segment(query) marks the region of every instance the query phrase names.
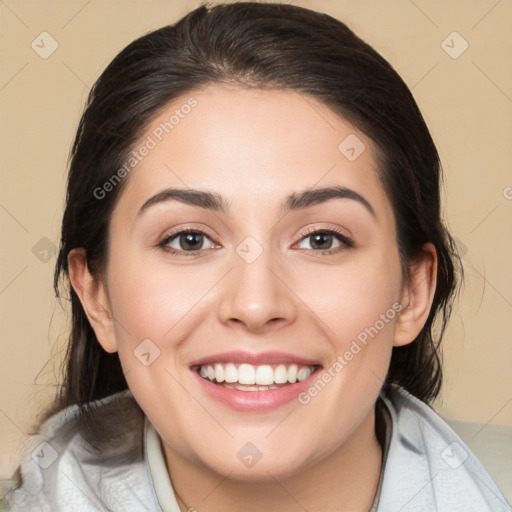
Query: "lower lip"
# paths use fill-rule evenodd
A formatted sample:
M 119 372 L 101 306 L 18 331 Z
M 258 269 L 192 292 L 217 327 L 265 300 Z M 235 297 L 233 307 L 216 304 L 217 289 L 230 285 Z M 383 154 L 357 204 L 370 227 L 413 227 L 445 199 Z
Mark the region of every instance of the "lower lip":
M 273 409 L 281 406 L 295 399 L 310 386 L 312 377 L 317 375 L 318 370 L 312 373 L 312 375 L 303 381 L 298 382 L 276 389 L 265 391 L 244 391 L 227 388 L 223 386 L 214 384 L 200 376 L 197 372 L 192 370 L 202 387 L 209 396 L 221 403 L 239 411 L 261 411 Z

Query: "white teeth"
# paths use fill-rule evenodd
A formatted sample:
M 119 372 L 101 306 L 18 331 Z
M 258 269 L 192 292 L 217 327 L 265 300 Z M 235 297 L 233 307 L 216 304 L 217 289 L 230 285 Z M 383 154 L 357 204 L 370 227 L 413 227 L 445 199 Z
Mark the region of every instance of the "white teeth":
M 293 364 L 289 365 L 281 364 L 274 368 L 270 365 L 263 365 L 255 366 L 245 363 L 238 366 L 232 363 L 217 363 L 213 365 L 204 365 L 199 368 L 199 373 L 201 377 L 219 383 L 224 383 L 224 386 L 235 389 L 242 389 L 250 391 L 265 391 L 269 389 L 277 389 L 276 385 L 291 384 L 302 381 L 310 377 L 315 368 Z
M 225 372 L 224 376 L 227 383 L 233 383 L 238 382 L 238 371 L 234 364 L 228 363 L 225 367 Z
M 252 385 L 256 383 L 255 376 L 255 370 L 253 366 L 248 364 L 241 364 L 238 369 L 238 383 L 243 384 Z
M 311 368 L 306 368 L 302 367 L 304 368 L 300 368 L 297 374 L 297 379 L 298 381 L 302 381 L 308 378 L 312 373 L 312 372 Z
M 222 386 L 231 389 L 235 389 L 243 391 L 265 391 L 274 389 L 278 389 L 278 386 L 274 385 L 266 386 L 251 386 L 236 384 L 225 384 Z
M 215 367 L 215 378 L 218 383 L 223 382 L 225 378 L 224 376 L 225 374 L 223 366 L 219 364 L 216 364 Z
M 297 379 L 297 375 L 298 369 L 297 365 L 291 365 L 288 369 L 288 382 L 291 383 L 295 383 Z
M 258 366 L 256 372 L 256 384 L 263 385 L 270 385 L 274 383 L 274 372 L 271 366 L 267 365 Z
M 280 365 L 275 369 L 274 374 L 274 380 L 276 384 L 283 384 L 287 382 L 288 380 L 288 373 L 285 365 Z

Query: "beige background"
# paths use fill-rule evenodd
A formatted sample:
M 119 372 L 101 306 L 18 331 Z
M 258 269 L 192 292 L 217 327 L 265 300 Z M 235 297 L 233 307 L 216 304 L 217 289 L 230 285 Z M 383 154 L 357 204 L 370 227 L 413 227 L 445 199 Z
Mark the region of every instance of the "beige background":
M 512 158 L 512 68 L 511 47 L 512 2 L 508 0 L 470 0 L 460 1 L 408 0 L 356 1 L 313 0 L 294 3 L 326 12 L 344 21 L 391 62 L 412 89 L 441 153 L 445 171 L 446 219 L 460 247 L 466 271 L 466 284 L 444 342 L 446 381 L 437 409 L 443 414 L 481 423 L 512 424 L 512 321 L 512 236 L 512 177 L 510 165 Z M 0 267 L 0 431 L 0 476 L 10 476 L 21 447 L 30 443 L 27 433 L 34 418 L 51 396 L 58 378 L 55 367 L 62 354 L 67 334 L 68 312 L 55 301 L 52 290 L 52 275 L 55 258 L 51 248 L 57 244 L 64 194 L 67 155 L 88 90 L 111 59 L 127 44 L 145 32 L 173 22 L 200 3 L 196 1 L 63 1 L 24 1 L 0 0 L 1 40 L 0 106 L 2 115 L 0 156 L 1 162 L 0 217 L 2 252 Z M 30 45 L 45 30 L 58 42 L 58 49 L 45 60 Z M 454 54 L 462 49 L 466 40 L 469 48 L 457 58 L 452 58 L 443 47 Z M 463 39 L 449 35 L 456 30 Z

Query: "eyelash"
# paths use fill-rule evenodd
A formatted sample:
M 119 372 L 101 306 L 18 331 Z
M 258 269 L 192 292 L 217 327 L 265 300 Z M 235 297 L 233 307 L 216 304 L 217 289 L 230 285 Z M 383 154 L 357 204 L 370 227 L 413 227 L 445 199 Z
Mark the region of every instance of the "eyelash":
M 323 250 L 305 249 L 317 255 L 331 255 L 336 254 L 342 251 L 352 249 L 354 245 L 353 241 L 335 228 L 330 228 L 328 229 L 320 229 L 306 230 L 300 234 L 301 238 L 295 245 L 296 245 L 312 235 L 321 233 L 322 234 L 333 235 L 343 245 L 333 249 Z M 187 233 L 199 234 L 203 235 L 211 240 L 211 239 L 205 232 L 198 229 L 190 228 L 186 228 L 166 236 L 160 243 L 156 245 L 171 255 L 176 255 L 195 256 L 204 251 L 204 249 L 193 251 L 186 251 L 171 249 L 166 245 L 181 235 Z
M 332 235 L 342 244 L 340 247 L 324 250 L 305 249 L 316 255 L 333 255 L 353 248 L 354 244 L 352 240 L 345 235 L 340 231 L 335 228 L 328 228 L 322 229 L 313 228 L 305 231 L 300 234 L 301 238 L 298 243 L 302 242 L 305 239 L 312 235 L 321 233 L 322 234 Z
M 204 249 L 197 251 L 187 251 L 177 250 L 167 247 L 167 244 L 181 235 L 187 233 L 200 234 L 205 236 L 210 239 L 210 238 L 205 232 L 198 229 L 190 228 L 186 228 L 171 234 L 165 237 L 157 246 L 161 248 L 168 253 L 174 255 L 195 256 L 204 251 Z

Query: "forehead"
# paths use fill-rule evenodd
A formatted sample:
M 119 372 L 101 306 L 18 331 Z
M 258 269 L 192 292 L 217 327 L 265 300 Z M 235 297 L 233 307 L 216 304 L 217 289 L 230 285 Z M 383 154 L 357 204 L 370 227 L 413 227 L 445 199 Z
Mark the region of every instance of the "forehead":
M 227 198 L 229 205 L 239 211 L 254 208 L 271 210 L 280 206 L 284 197 L 295 191 L 316 187 L 345 186 L 372 200 L 379 216 L 390 216 L 391 208 L 378 177 L 374 146 L 371 140 L 350 124 L 314 98 L 293 91 L 273 90 L 254 90 L 214 85 L 180 96 L 164 107 L 153 119 L 135 146 L 140 159 L 128 175 L 128 183 L 118 203 L 124 214 L 133 217 L 147 198 L 168 187 L 191 188 L 216 192 Z

